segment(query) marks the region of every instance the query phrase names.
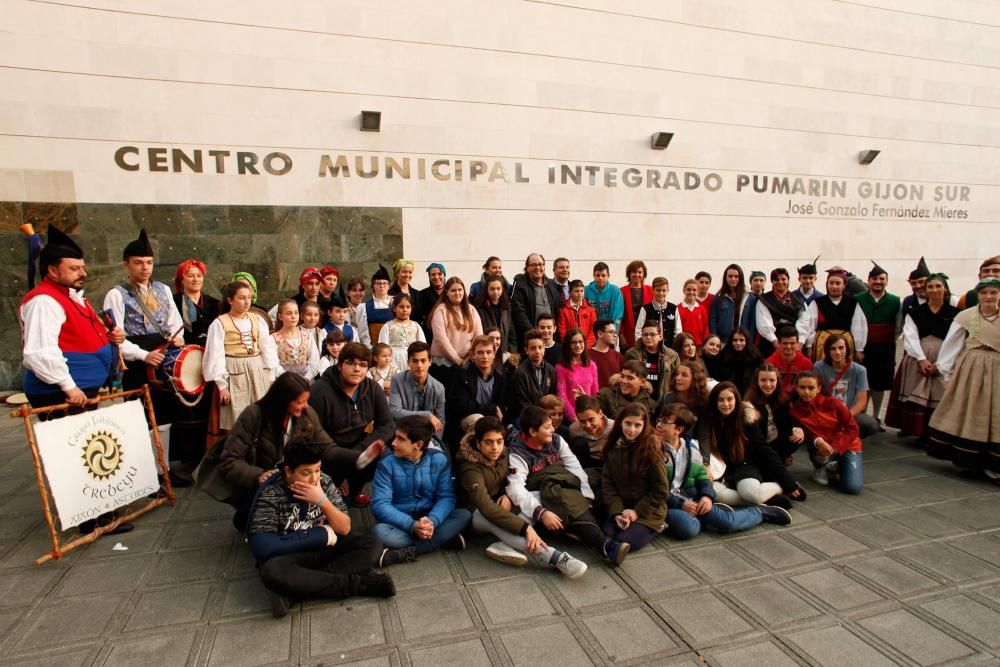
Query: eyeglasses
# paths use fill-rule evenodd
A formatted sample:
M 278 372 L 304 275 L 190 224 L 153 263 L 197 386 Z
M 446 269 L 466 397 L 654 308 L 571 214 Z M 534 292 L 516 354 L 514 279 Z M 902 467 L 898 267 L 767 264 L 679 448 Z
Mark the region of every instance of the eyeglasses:
M 663 426 L 674 425 L 675 423 L 674 421 L 670 421 L 670 420 L 665 418 L 663 419 L 658 419 L 656 423 L 658 427 L 659 426 Z
M 530 267 L 543 267 L 546 265 L 545 264 L 541 262 L 538 262 L 534 263 L 528 263 L 527 266 Z
M 651 338 L 649 339 L 655 338 L 660 335 L 658 332 L 643 332 L 641 335 L 642 338 Z
M 613 329 L 611 330 L 602 330 L 601 334 L 602 333 L 605 334 L 614 335 L 618 335 L 618 334 L 617 330 Z

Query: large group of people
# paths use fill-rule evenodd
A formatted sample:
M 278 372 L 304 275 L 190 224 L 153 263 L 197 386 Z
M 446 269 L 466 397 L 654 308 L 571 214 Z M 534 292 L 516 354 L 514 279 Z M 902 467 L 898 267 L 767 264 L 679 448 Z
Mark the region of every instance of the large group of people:
M 863 492 L 863 440 L 889 425 L 970 474 L 1000 481 L 1000 256 L 983 261 L 975 287 L 953 296 L 946 275 L 929 271 L 923 258 L 908 278 L 913 293 L 902 299 L 887 292 L 887 272 L 874 262 L 865 283 L 841 267 L 829 266 L 821 293 L 816 260 L 797 268 L 797 290 L 784 267 L 766 273 L 729 264 L 715 293 L 707 270 L 682 282 L 682 301 L 671 302 L 667 277 L 649 277 L 643 260 L 630 262 L 620 288 L 602 261 L 592 267 L 592 282 L 572 278 L 571 261 L 561 256 L 552 263 L 553 278 L 541 253 L 530 253 L 520 274 L 507 281 L 500 258 L 490 257 L 472 288 L 437 261 L 426 266 L 427 288 L 413 284 L 417 266 L 405 257 L 365 279 L 342 279 L 336 267 L 304 267 L 297 292 L 270 308 L 259 303 L 257 279 L 244 271 L 230 276 L 218 300 L 205 293 L 210 268 L 195 258 L 177 265 L 173 290 L 152 279 L 155 253 L 145 231 L 123 251 L 124 279 L 103 298 L 104 319 L 82 297 L 86 274 L 83 252 L 72 238 L 52 226 L 40 259 L 43 281 L 21 301 L 26 395 L 34 406 L 68 403 L 78 411 L 104 387 L 138 388 L 156 376 L 153 405 L 157 423 L 172 431 L 173 482 L 184 485 L 203 451 L 220 439 L 219 470 L 236 489 L 234 526 L 245 534 L 278 617 L 300 598 L 395 594 L 387 568 L 438 549 L 463 549 L 472 533 L 493 535 L 487 556 L 506 563 L 554 569 L 570 579 L 585 575 L 588 565 L 552 540 L 564 532 L 613 567 L 659 536 L 689 540 L 706 528 L 722 532 L 747 530 L 763 522 L 788 525 L 792 503 L 806 501 L 807 491 L 788 471 L 799 448 L 809 456 L 815 483 L 853 495 Z M 196 358 L 176 353 L 199 345 L 201 388 L 186 387 L 177 367 Z M 367 508 L 375 521 L 370 536 L 353 534 L 348 506 Z M 903 360 L 896 366 L 896 344 L 902 338 Z

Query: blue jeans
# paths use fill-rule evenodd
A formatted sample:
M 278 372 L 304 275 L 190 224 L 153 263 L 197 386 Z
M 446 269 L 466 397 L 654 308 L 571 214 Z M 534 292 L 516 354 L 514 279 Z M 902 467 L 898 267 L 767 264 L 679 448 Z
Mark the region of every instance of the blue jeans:
M 698 535 L 705 526 L 711 527 L 721 533 L 729 533 L 747 530 L 761 523 L 762 515 L 760 508 L 754 506 L 741 508 L 730 511 L 714 505 L 707 514 L 693 517 L 682 509 L 669 509 L 667 517 L 668 528 L 666 532 L 669 536 L 683 540 L 690 539 Z
M 849 451 L 841 455 L 833 454 L 827 463 L 836 461 L 838 465 L 837 473 L 839 480 L 835 486 L 842 492 L 856 496 L 862 492 L 864 478 L 862 452 Z M 817 462 L 814 448 L 810 446 L 810 456 L 815 466 L 819 468 L 821 464 Z
M 467 509 L 455 508 L 440 525 L 436 526 L 433 534 L 430 540 L 421 540 L 416 538 L 410 533 L 386 523 L 377 523 L 372 530 L 372 534 L 380 540 L 386 548 L 396 548 L 415 547 L 417 554 L 426 554 L 438 549 L 455 537 L 468 525 L 471 519 L 471 514 Z
M 862 491 L 864 479 L 862 453 L 851 451 L 835 458 L 839 461 L 839 489 L 846 494 L 859 495 Z

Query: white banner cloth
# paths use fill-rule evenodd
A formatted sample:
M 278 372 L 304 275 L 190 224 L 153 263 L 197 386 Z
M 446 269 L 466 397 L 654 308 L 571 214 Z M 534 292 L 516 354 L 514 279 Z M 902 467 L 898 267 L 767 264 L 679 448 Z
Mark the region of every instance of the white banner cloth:
M 34 424 L 34 429 L 43 466 L 56 507 L 62 529 L 69 528 L 142 498 L 158 490 L 157 470 L 142 400 L 132 400 L 76 415 Z

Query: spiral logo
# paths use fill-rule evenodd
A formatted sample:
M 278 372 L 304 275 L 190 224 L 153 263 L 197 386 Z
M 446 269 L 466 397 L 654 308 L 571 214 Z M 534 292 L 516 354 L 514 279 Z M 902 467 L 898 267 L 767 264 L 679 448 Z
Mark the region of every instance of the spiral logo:
M 112 477 L 120 468 L 122 463 L 122 456 L 121 445 L 111 433 L 104 431 L 99 431 L 91 436 L 83 446 L 83 461 L 87 470 L 95 479 L 102 480 Z

